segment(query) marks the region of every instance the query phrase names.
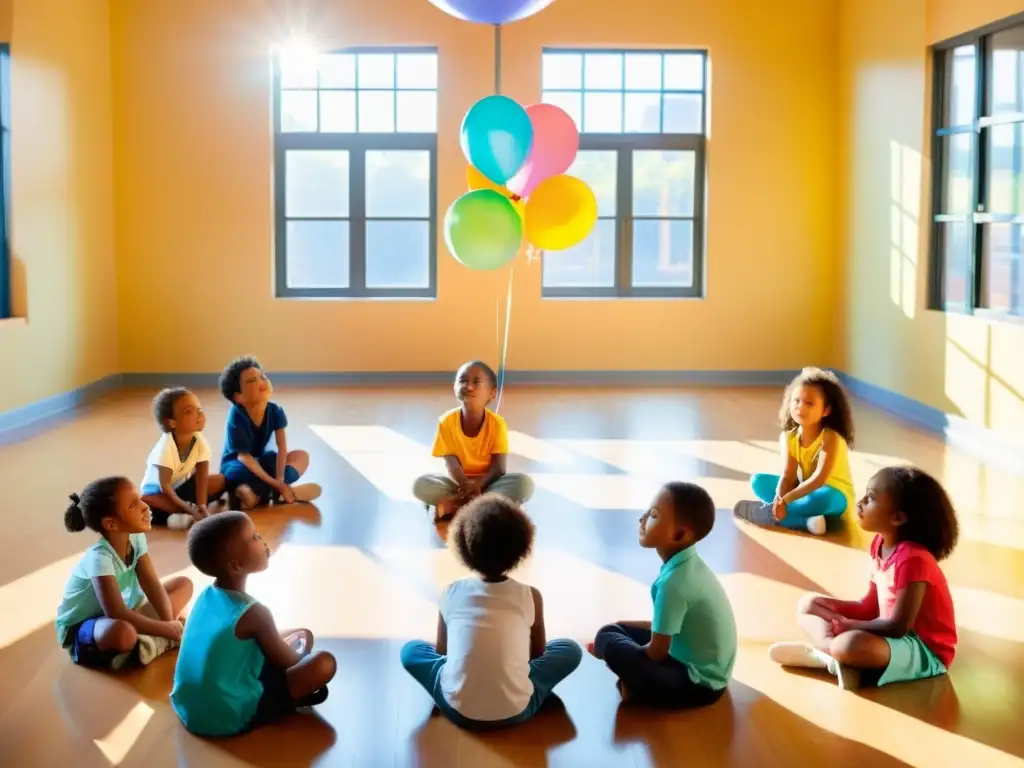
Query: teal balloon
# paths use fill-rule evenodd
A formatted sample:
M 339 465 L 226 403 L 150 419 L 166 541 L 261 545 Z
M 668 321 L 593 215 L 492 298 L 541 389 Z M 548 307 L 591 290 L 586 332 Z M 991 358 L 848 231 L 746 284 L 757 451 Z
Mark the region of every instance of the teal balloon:
M 449 251 L 462 265 L 475 270 L 492 270 L 500 268 L 514 259 L 522 243 L 523 226 L 520 216 L 505 196 L 493 190 L 483 189 L 468 192 L 455 200 L 448 209 L 444 223 L 445 240 Z
M 532 123 L 525 109 L 511 98 L 500 95 L 492 95 L 482 99 L 472 106 L 463 119 L 460 139 L 463 152 L 467 160 L 489 179 L 497 184 L 503 185 L 516 174 L 525 162 L 533 146 L 534 132 Z

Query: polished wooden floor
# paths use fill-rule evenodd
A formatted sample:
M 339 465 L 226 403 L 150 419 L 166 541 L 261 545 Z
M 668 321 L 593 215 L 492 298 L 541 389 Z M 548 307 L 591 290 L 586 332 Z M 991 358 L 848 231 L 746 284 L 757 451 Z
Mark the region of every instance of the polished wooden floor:
M 0 447 L 0 530 L 0 766 L 197 766 L 268 765 L 488 767 L 535 766 L 978 766 L 1024 765 L 1024 478 L 1007 475 L 860 403 L 854 469 L 859 488 L 877 466 L 913 461 L 943 479 L 958 505 L 964 536 L 945 568 L 953 587 L 961 633 L 959 655 L 948 678 L 851 694 L 820 678 L 783 671 L 766 660 L 767 643 L 796 636 L 794 601 L 806 589 L 859 596 L 866 584 L 865 535 L 852 523 L 845 532 L 822 539 L 738 526 L 727 511 L 746 491 L 750 472 L 775 468 L 777 390 L 510 390 L 501 408 L 513 431 L 510 469 L 531 472 L 539 490 L 528 507 L 539 528 L 535 555 L 520 573 L 544 593 L 549 637 L 569 636 L 584 642 L 607 620 L 649 617 L 649 585 L 659 568 L 657 557 L 636 545 L 636 519 L 659 484 L 667 479 L 695 479 L 710 489 L 721 511 L 716 529 L 698 548 L 726 585 L 738 618 L 742 646 L 729 694 L 707 711 L 668 714 L 620 709 L 612 675 L 591 657 L 558 690 L 564 709 L 556 707 L 514 731 L 488 736 L 467 735 L 431 713 L 431 702 L 398 664 L 398 649 L 410 637 L 432 638 L 439 590 L 462 571 L 409 491 L 412 478 L 435 465 L 427 454 L 437 414 L 452 404 L 449 389 L 285 390 L 277 392 L 291 422 L 289 446 L 307 448 L 313 457 L 309 477 L 326 488 L 317 506 L 257 511 L 254 515 L 275 551 L 270 570 L 253 581 L 251 590 L 274 610 L 280 626 L 307 625 L 339 659 L 339 674 L 317 716 L 302 716 L 238 739 L 210 743 L 185 734 L 167 703 L 175 657 L 163 657 L 145 670 L 116 675 L 75 668 L 57 645 L 52 621 L 66 575 L 90 539 L 62 531 L 65 497 L 97 476 L 118 473 L 138 480 L 156 433 L 148 412 L 152 392 L 121 392 L 74 416 Z M 188 562 L 181 534 L 160 530 L 151 535 L 151 550 L 162 575 L 186 573 L 204 583 Z M 225 408 L 216 392 L 202 391 L 211 442 L 219 451 Z

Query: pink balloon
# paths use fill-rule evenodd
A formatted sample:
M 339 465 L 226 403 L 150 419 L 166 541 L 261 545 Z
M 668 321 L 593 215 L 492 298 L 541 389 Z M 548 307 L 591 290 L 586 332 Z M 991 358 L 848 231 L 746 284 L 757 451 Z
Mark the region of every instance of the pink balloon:
M 524 107 L 534 129 L 534 137 L 531 151 L 522 167 L 506 185 L 510 191 L 522 197 L 527 197 L 539 183 L 549 178 L 564 173 L 572 164 L 579 149 L 579 132 L 572 118 L 562 109 L 551 104 L 541 103 Z

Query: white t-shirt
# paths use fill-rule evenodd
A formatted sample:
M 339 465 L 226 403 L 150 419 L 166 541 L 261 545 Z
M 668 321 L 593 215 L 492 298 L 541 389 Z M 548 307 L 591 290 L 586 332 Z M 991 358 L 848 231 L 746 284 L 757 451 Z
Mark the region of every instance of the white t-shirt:
M 171 487 L 177 487 L 194 475 L 196 464 L 202 462 L 209 462 L 211 458 L 211 448 L 202 433 L 195 433 L 193 446 L 183 461 L 180 457 L 172 433 L 163 433 L 148 457 L 146 471 L 141 484 L 142 488 L 155 485 L 159 486 L 159 467 L 166 467 L 172 470 Z
M 454 582 L 447 587 L 440 602 L 440 611 L 447 627 L 447 655 L 440 679 L 442 692 L 449 705 L 463 716 L 472 720 L 491 722 L 513 717 L 525 710 L 534 692 L 530 677 L 530 637 L 535 618 L 535 607 L 531 587 L 512 579 L 491 583 L 472 577 Z
M 122 599 L 127 608 L 134 610 L 145 602 L 145 595 L 138 580 L 136 569 L 139 559 L 149 551 L 145 534 L 138 533 L 128 535 L 131 546 L 131 562 L 126 564 L 103 537 L 87 550 L 75 567 L 65 586 L 63 597 L 57 612 L 56 627 L 61 646 L 70 646 L 69 630 L 87 619 L 105 615 L 92 583 L 93 577 L 112 576 L 116 579 Z

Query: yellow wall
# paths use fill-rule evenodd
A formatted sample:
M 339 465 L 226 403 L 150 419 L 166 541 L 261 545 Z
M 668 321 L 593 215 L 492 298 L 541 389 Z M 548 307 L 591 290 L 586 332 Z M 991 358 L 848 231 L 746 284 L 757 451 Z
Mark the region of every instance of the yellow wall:
M 1018 437 L 1024 433 L 1024 326 L 932 311 L 927 308 L 930 173 L 930 98 L 929 45 L 1024 10 L 1024 3 L 1001 0 L 842 0 L 840 79 L 843 160 L 838 179 L 845 186 L 842 258 L 846 271 L 844 366 L 847 373 L 970 421 Z
M 448 18 L 425 0 L 370 2 L 203 0 L 152 2 L 111 0 L 121 367 L 126 371 L 216 371 L 233 355 L 253 351 L 276 370 L 445 370 L 470 357 L 497 358 L 495 302 L 508 277 L 468 271 L 440 250 L 438 301 L 285 301 L 273 299 L 270 47 L 306 25 L 324 49 L 350 45 L 431 44 L 440 47 L 439 200 L 441 211 L 464 190 L 464 164 L 457 139 L 461 118 L 472 102 L 492 92 L 492 29 Z M 835 9 L 819 0 L 633 0 L 559 0 L 541 15 L 506 28 L 503 46 L 505 92 L 526 103 L 538 99 L 542 46 L 707 46 L 712 59 L 712 136 L 709 148 L 708 299 L 701 301 L 541 301 L 539 267 L 517 265 L 508 365 L 515 369 L 763 369 L 840 362 L 833 352 L 837 268 L 835 231 L 837 21 Z
M 0 413 L 89 383 L 118 371 L 113 202 L 109 19 L 106 0 L 9 0 L 1 5 L 13 9 L 11 37 L 12 55 L 12 216 L 11 227 L 14 285 L 13 309 L 27 321 L 0 321 Z

